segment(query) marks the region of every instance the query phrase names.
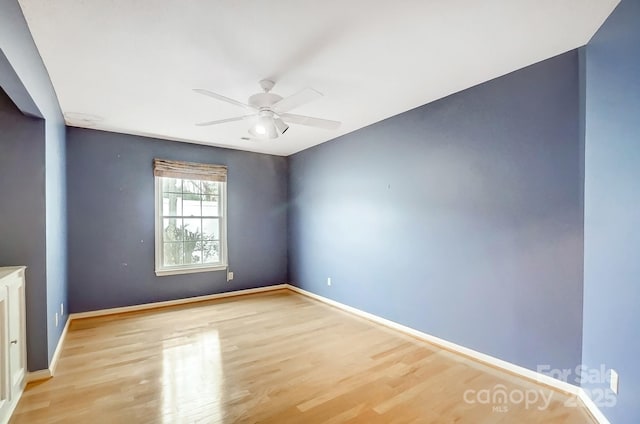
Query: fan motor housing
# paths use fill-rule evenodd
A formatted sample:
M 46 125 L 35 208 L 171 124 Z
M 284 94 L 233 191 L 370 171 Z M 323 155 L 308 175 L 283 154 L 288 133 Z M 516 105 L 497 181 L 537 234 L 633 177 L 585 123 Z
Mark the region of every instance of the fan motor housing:
M 248 101 L 249 105 L 250 105 L 259 109 L 264 108 L 270 108 L 274 104 L 282 99 L 282 97 L 276 94 L 272 93 L 268 93 L 258 93 L 251 96 Z

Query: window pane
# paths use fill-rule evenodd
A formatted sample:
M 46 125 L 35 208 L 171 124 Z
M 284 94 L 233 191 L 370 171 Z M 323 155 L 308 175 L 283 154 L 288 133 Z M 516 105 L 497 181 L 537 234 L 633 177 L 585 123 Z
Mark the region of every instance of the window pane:
M 178 216 L 182 215 L 182 195 L 175 193 L 163 193 L 163 203 L 162 212 L 163 216 Z
M 216 263 L 220 262 L 220 246 L 218 241 L 205 241 L 201 244 L 203 244 L 203 263 Z
M 221 263 L 222 257 L 222 250 L 225 249 L 221 226 L 224 222 L 223 212 L 224 206 L 224 183 L 199 180 L 161 177 L 159 181 L 159 194 L 161 198 L 159 221 L 161 225 L 160 241 L 162 250 L 160 267 L 187 269 L 204 265 L 216 265 Z
M 165 242 L 178 241 L 183 241 L 183 226 L 181 218 L 164 218 L 163 221 L 163 237 Z
M 216 217 L 216 219 L 202 219 L 202 234 L 203 232 L 202 238 L 206 240 L 220 240 L 219 233 L 219 221 Z
M 206 181 L 201 181 L 201 185 L 202 193 L 205 194 L 214 195 L 218 195 L 219 193 L 219 188 L 220 184 L 218 182 Z
M 219 201 L 217 196 L 207 195 L 202 195 L 202 216 L 219 216 Z
M 201 193 L 200 180 L 192 180 L 184 179 L 183 182 L 183 192 L 186 193 L 200 194 Z
M 164 266 L 170 266 L 181 265 L 183 262 L 183 242 L 173 242 L 169 243 L 163 243 L 163 254 Z
M 203 242 L 197 241 L 184 241 L 184 264 L 198 264 L 202 263 L 202 256 L 201 243 Z
M 182 221 L 184 221 L 184 241 L 197 241 L 202 239 L 202 235 L 201 220 L 200 218 L 186 218 Z
M 184 210 L 184 216 L 197 216 L 197 217 L 201 216 L 201 195 L 197 194 L 184 194 L 183 206 Z
M 161 177 L 162 185 L 162 191 L 165 192 L 182 193 L 182 179 L 163 177 Z

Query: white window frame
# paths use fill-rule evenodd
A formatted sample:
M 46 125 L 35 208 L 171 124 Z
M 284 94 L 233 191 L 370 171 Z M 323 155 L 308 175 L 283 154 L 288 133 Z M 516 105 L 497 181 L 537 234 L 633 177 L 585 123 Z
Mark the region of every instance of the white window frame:
M 194 264 L 180 265 L 169 267 L 162 267 L 163 249 L 163 237 L 162 208 L 163 204 L 162 195 L 160 176 L 154 176 L 155 194 L 155 272 L 156 276 L 162 276 L 205 272 L 226 270 L 228 268 L 227 245 L 227 182 L 221 182 L 220 199 L 220 263 L 215 265 L 205 264 Z M 199 180 L 195 177 L 185 179 Z

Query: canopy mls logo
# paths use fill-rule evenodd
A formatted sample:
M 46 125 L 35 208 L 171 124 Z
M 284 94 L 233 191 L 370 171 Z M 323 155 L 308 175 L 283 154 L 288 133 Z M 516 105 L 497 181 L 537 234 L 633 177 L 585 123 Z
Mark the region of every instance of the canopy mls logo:
M 490 388 L 478 390 L 469 389 L 464 392 L 463 397 L 464 403 L 471 404 L 492 405 L 492 412 L 499 412 L 504 413 L 508 412 L 510 406 L 517 406 L 524 405 L 525 409 L 537 408 L 539 410 L 545 410 L 549 407 L 553 395 L 553 391 L 546 389 L 533 388 L 525 389 L 519 388 L 509 389 L 504 385 L 498 384 Z
M 505 413 L 514 407 L 529 409 L 535 408 L 542 411 L 549 408 L 554 394 L 553 390 L 541 388 L 526 388 L 518 387 L 508 389 L 504 384 L 497 384 L 492 387 L 478 390 L 469 389 L 464 392 L 463 399 L 465 403 L 470 404 L 490 405 L 493 412 Z M 610 373 L 604 364 L 595 369 L 580 364 L 573 369 L 555 369 L 548 365 L 539 365 L 536 370 L 542 374 L 547 375 L 556 379 L 580 386 L 598 407 L 613 407 L 617 400 L 615 394 L 607 385 Z M 563 403 L 567 407 L 579 407 L 577 396 L 571 396 Z M 606 387 L 598 387 L 598 385 L 606 385 Z M 583 386 L 588 384 L 589 388 Z
M 608 385 L 610 381 L 611 372 L 604 364 L 600 364 L 599 368 L 590 368 L 585 365 L 581 364 L 572 369 L 571 368 L 561 369 L 553 368 L 549 365 L 538 365 L 537 372 L 574 385 L 580 386 L 598 408 L 615 406 L 617 401 L 615 393 Z M 566 406 L 578 406 L 576 398 L 570 398 L 565 403 Z

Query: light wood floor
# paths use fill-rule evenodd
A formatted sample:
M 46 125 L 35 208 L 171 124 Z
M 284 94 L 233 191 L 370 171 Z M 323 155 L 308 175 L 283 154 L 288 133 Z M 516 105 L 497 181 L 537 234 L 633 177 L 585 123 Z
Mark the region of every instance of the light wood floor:
M 54 379 L 28 385 L 10 423 L 91 423 L 355 423 L 594 423 L 582 407 L 565 407 L 566 396 L 306 298 L 287 290 L 149 311 L 72 321 Z M 493 389 L 502 384 L 508 394 L 537 391 L 553 398 L 545 410 L 542 400 L 526 408 L 524 403 L 489 404 L 464 402 L 465 391 Z M 479 399 L 467 393 L 468 401 Z

